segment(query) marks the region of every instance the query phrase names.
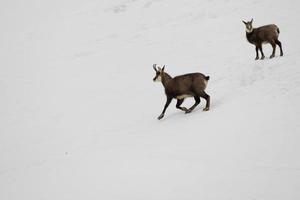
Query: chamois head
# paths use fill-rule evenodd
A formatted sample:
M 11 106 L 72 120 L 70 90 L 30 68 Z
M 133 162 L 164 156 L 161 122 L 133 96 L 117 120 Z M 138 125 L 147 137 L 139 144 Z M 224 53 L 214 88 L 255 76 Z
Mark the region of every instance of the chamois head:
M 155 69 L 156 74 L 154 78 L 153 79 L 154 82 L 162 82 L 162 78 L 164 74 L 164 72 L 165 64 L 162 69 L 159 67 L 156 68 L 156 65 L 158 64 L 154 64 L 153 67 L 154 71 Z
M 252 20 L 247 22 L 243 21 L 241 21 L 245 24 L 246 28 L 246 32 L 248 33 L 251 33 L 253 30 L 253 26 L 252 25 L 253 19 L 250 19 Z

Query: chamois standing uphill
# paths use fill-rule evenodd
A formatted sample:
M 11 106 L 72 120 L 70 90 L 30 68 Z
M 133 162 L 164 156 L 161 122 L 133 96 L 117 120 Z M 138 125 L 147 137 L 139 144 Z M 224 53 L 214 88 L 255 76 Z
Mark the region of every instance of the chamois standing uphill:
M 181 110 L 186 113 L 190 113 L 200 102 L 200 96 L 206 100 L 206 106 L 203 110 L 208 112 L 210 105 L 210 97 L 205 91 L 209 77 L 204 75 L 200 73 L 193 73 L 177 76 L 173 78 L 167 73 L 164 70 L 165 66 L 161 69 L 159 66 L 158 69 L 154 63 L 153 68 L 156 73 L 155 78 L 154 76 L 153 81 L 158 82 L 162 82 L 164 87 L 167 100 L 164 107 L 162 112 L 158 118 L 159 120 L 163 118 L 166 110 L 173 98 L 177 99 L 176 108 Z M 180 106 L 186 97 L 194 97 L 195 101 L 194 105 L 188 109 Z
M 256 28 L 253 28 L 252 24 L 253 20 L 252 18 L 252 20 L 247 22 L 243 21 L 246 27 L 246 37 L 249 43 L 256 45 L 255 46 L 256 52 L 256 56 L 255 60 L 259 60 L 259 55 L 258 50 L 260 50 L 261 55 L 261 59 L 265 58 L 262 48 L 262 44 L 266 43 L 270 43 L 273 49 L 273 51 L 270 57 L 271 58 L 275 57 L 276 45 L 278 45 L 280 49 L 280 56 L 283 56 L 282 46 L 280 40 L 279 42 L 278 37 L 280 32 L 278 27 L 274 24 L 267 25 Z

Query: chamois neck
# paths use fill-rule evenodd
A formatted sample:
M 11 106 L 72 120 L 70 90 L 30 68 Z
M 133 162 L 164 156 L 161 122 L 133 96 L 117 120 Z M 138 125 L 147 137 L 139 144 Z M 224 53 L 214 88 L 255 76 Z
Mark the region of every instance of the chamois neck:
M 164 74 L 162 77 L 162 83 L 165 88 L 169 82 L 170 83 L 171 80 L 172 82 L 172 78 L 169 74 L 165 73 Z
M 246 30 L 246 37 L 249 42 L 252 43 L 255 36 L 254 31 L 255 33 L 255 29 L 251 29 L 253 30 L 251 32 L 247 32 Z
M 249 36 L 251 36 L 253 33 L 253 29 L 251 32 L 247 32 L 246 30 L 246 35 Z
M 252 28 L 252 30 L 250 31 L 246 31 L 246 35 L 249 36 L 250 36 L 255 32 L 256 28 Z

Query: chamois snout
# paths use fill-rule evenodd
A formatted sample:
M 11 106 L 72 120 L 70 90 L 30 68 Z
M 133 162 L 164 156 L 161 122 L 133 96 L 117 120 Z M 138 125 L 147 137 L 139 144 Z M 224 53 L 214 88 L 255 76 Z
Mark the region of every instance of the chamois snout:
M 161 77 L 159 73 L 157 74 L 156 75 L 153 79 L 154 82 L 161 82 Z

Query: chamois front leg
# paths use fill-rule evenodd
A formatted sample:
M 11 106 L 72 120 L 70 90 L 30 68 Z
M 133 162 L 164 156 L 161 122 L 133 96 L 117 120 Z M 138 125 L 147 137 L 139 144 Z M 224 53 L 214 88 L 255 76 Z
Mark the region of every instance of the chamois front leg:
M 259 55 L 258 50 L 259 49 L 257 45 L 255 48 L 256 52 L 256 56 L 255 60 L 258 60 L 259 59 Z
M 161 114 L 158 118 L 158 120 L 162 119 L 164 116 L 164 114 L 167 108 L 171 102 L 172 101 L 172 97 L 168 96 L 167 95 L 167 100 L 165 104 L 164 108 Z
M 259 47 L 259 49 L 261 53 L 261 59 L 262 61 L 265 57 L 264 52 L 263 54 L 262 44 L 260 44 Z

